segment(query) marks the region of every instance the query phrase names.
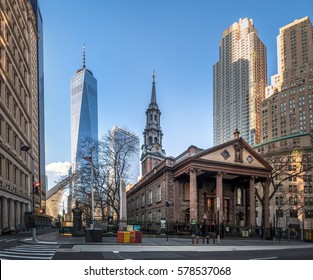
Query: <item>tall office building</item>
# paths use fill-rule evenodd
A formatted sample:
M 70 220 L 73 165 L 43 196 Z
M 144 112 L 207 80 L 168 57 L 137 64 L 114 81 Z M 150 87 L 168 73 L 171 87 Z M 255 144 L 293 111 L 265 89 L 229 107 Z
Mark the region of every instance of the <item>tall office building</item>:
M 36 27 L 36 15 L 30 1 L 10 1 L 0 0 L 0 228 L 19 226 L 25 227 L 24 213 L 27 212 L 40 214 L 40 197 L 33 192 L 32 177 L 35 181 L 39 181 L 40 173 L 39 114 L 38 77 L 38 46 L 37 42 L 39 33 Z M 20 150 L 22 146 L 27 147 L 27 151 Z
M 36 17 L 37 38 L 37 57 L 38 69 L 37 74 L 38 72 L 38 93 L 39 125 L 38 123 L 39 129 L 39 180 L 41 187 L 41 208 L 45 210 L 46 193 L 47 189 L 46 182 L 45 159 L 45 120 L 44 115 L 45 117 L 44 104 L 44 66 L 43 43 L 43 21 L 39 5 L 37 0 L 30 0 L 32 6 Z
M 258 36 L 258 33 L 251 19 L 245 18 L 235 23 L 223 32 L 222 38 L 219 44 L 219 60 L 214 66 L 214 85 L 213 94 L 214 98 L 213 102 L 214 140 L 214 146 L 223 143 L 233 138 L 233 132 L 237 128 L 240 132 L 243 138 L 252 146 L 260 142 L 260 104 L 264 98 L 267 77 L 266 48 Z
M 272 76 L 271 84 L 266 88 L 270 90 L 268 96 L 261 104 L 261 123 L 262 143 L 254 147 L 261 153 L 273 158 L 273 169 L 276 175 L 276 184 L 281 186 L 276 191 L 270 190 L 274 194 L 270 204 L 272 223 L 279 227 L 292 229 L 299 233 L 300 238 L 306 238 L 306 230 L 313 230 L 313 193 L 312 189 L 313 163 L 313 144 L 313 70 L 313 27 L 308 17 L 304 17 L 280 28 L 277 40 L 278 74 Z M 281 179 L 295 172 L 301 172 L 296 176 L 291 177 L 280 184 Z
M 85 47 L 83 47 L 83 64 L 81 69 L 77 70 L 71 81 L 71 157 L 74 173 L 76 162 L 82 160 L 77 158 L 77 152 L 79 151 L 81 143 L 88 138 L 95 140 L 98 140 L 98 117 L 97 94 L 97 81 L 90 70 L 86 68 L 85 57 Z
M 127 143 L 131 143 L 135 145 L 134 149 L 131 149 L 134 151 L 130 157 L 127 161 L 128 162 L 127 171 L 124 177 L 126 185 L 131 184 L 133 185 L 137 183 L 140 175 L 140 160 L 139 162 L 140 156 L 140 146 L 139 136 L 128 130 L 117 126 L 114 126 L 111 131 L 112 142 L 116 140 L 114 139 L 122 139 Z
M 267 87 L 273 89 L 266 100 L 262 104 L 262 142 L 288 135 L 296 133 L 313 133 L 313 115 L 312 111 L 313 95 L 313 30 L 312 25 L 308 17 L 304 17 L 289 24 L 281 28 L 277 40 L 278 74 L 273 76 L 271 85 Z M 279 77 L 274 80 L 273 77 Z

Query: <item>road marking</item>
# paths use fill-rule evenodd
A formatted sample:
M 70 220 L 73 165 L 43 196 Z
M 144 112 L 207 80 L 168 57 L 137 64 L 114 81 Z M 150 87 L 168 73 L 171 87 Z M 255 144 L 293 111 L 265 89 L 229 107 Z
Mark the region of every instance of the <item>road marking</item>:
M 48 246 L 33 244 L 35 245 L 26 245 L 18 246 L 11 248 L 7 248 L 2 251 L 0 251 L 0 258 L 3 259 L 34 259 L 51 260 L 55 253 L 58 247 L 59 246 Z
M 127 259 L 123 257 L 119 254 L 119 251 L 113 251 L 114 254 L 118 255 L 121 259 L 126 260 L 133 260 L 131 259 Z
M 264 257 L 262 258 L 253 258 L 249 260 L 264 260 L 277 259 L 277 257 Z

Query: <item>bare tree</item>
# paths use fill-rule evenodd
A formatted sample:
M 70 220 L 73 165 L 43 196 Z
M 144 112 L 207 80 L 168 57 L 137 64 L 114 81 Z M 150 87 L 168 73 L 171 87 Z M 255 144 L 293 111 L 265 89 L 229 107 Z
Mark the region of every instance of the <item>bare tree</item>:
M 287 151 L 277 151 L 269 152 L 260 155 L 272 166 L 272 170 L 268 179 L 269 193 L 269 199 L 270 201 L 275 198 L 275 204 L 278 210 L 277 214 L 281 215 L 291 210 L 299 212 L 300 209 L 304 207 L 304 192 L 296 186 L 291 185 L 292 183 L 304 178 L 308 172 L 312 170 L 311 164 L 306 165 L 303 159 L 304 151 L 302 150 L 292 150 Z M 265 182 L 262 182 L 256 189 L 255 193 L 262 206 L 262 226 L 264 221 L 264 194 Z
M 100 141 L 95 141 L 87 137 L 81 144 L 78 150 L 75 170 L 72 175 L 73 189 L 75 196 L 75 200 L 79 200 L 86 217 L 90 219 L 91 216 L 92 188 L 94 193 L 93 196 L 95 214 L 104 222 L 108 216 L 119 217 L 120 189 L 120 183 L 122 179 L 127 180 L 131 157 L 137 152 L 139 147 L 138 142 L 134 137 L 130 137 L 130 133 L 124 128 L 117 133 L 109 131 L 102 137 Z

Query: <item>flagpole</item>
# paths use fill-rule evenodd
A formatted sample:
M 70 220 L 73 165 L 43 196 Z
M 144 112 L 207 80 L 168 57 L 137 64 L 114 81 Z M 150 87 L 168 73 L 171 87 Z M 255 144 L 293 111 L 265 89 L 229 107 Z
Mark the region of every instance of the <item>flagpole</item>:
M 91 225 L 91 229 L 94 229 L 94 185 L 93 183 L 94 179 L 94 175 L 92 161 L 91 164 L 91 217 L 92 221 Z
M 94 177 L 94 173 L 93 169 L 92 156 L 85 156 L 87 157 L 83 157 L 83 159 L 89 162 L 91 166 L 91 221 L 90 228 L 93 229 L 94 229 L 94 183 L 93 185 Z

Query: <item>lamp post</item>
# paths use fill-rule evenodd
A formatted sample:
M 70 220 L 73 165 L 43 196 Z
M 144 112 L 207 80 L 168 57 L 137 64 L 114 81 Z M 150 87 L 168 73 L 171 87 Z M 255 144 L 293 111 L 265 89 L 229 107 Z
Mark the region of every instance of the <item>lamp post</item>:
M 204 237 L 207 237 L 208 233 L 207 220 L 207 216 L 204 212 L 203 216 L 204 226 Z
M 31 178 L 32 194 L 32 240 L 33 242 L 37 242 L 36 224 L 35 217 L 35 198 L 34 181 L 34 160 L 33 156 L 29 153 L 30 147 L 26 146 L 28 145 L 23 145 L 22 147 L 21 145 L 21 150 L 25 152 L 29 155 L 32 160 L 32 174 Z

